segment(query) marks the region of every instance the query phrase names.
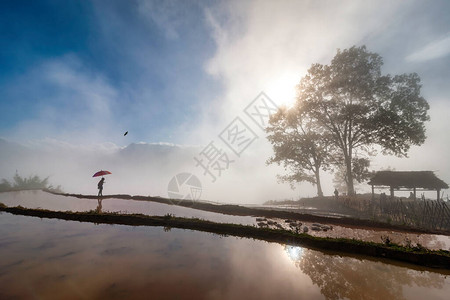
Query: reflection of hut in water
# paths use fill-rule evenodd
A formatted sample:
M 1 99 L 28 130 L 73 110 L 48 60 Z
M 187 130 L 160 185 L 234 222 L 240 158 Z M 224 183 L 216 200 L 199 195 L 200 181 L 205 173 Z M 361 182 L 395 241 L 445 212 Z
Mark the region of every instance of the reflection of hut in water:
M 416 199 L 416 191 L 437 191 L 437 200 L 440 200 L 440 193 L 441 189 L 446 189 L 450 187 L 447 184 L 436 176 L 432 171 L 378 171 L 372 178 L 368 183 L 368 184 L 372 186 L 372 199 L 374 199 L 374 186 L 389 188 L 391 197 L 394 197 L 394 190 L 401 191 L 412 191 L 414 199 Z

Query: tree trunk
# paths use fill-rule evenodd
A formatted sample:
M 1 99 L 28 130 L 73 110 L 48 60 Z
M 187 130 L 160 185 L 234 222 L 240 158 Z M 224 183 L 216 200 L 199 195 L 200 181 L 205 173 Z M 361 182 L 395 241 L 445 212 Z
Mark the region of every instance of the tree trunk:
M 347 187 L 347 194 L 351 196 L 355 195 L 353 180 L 352 166 L 351 161 L 351 155 L 350 155 L 346 157 L 346 171 L 347 183 L 346 181 Z
M 323 193 L 321 185 L 320 176 L 320 172 L 318 169 L 315 173 L 317 189 L 317 193 L 318 197 L 323 197 Z

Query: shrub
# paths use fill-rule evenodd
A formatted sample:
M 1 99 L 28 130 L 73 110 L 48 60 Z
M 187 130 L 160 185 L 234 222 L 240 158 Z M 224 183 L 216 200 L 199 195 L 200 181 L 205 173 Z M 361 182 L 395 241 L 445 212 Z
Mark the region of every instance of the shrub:
M 62 192 L 61 186 L 54 187 L 48 183 L 49 176 L 43 179 L 36 175 L 32 175 L 27 178 L 21 176 L 16 172 L 13 178 L 13 182 L 12 183 L 5 179 L 2 179 L 2 182 L 0 184 L 0 191 L 12 191 L 23 190 L 40 189 L 44 189 L 55 192 Z

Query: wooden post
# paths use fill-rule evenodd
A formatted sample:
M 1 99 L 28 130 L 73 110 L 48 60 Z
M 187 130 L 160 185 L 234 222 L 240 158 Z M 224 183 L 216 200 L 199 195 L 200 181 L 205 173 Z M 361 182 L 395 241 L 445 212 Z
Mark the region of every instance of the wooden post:
M 416 197 L 416 187 L 414 187 L 413 190 L 414 196 L 414 200 L 418 199 Z
M 373 203 L 375 199 L 374 194 L 374 185 L 370 186 L 372 187 L 372 201 Z
M 392 200 L 394 197 L 394 188 L 392 185 L 390 188 L 390 196 Z
M 440 199 L 440 189 L 437 189 L 437 201 L 441 200 Z

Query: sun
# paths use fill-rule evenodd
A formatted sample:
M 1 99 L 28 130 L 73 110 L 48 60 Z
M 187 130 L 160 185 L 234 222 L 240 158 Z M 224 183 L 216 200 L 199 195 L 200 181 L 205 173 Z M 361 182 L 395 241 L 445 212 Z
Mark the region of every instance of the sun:
M 295 103 L 296 93 L 296 87 L 300 80 L 301 75 L 295 72 L 285 72 L 280 75 L 272 77 L 267 84 L 267 95 L 279 106 L 285 106 L 289 108 Z

